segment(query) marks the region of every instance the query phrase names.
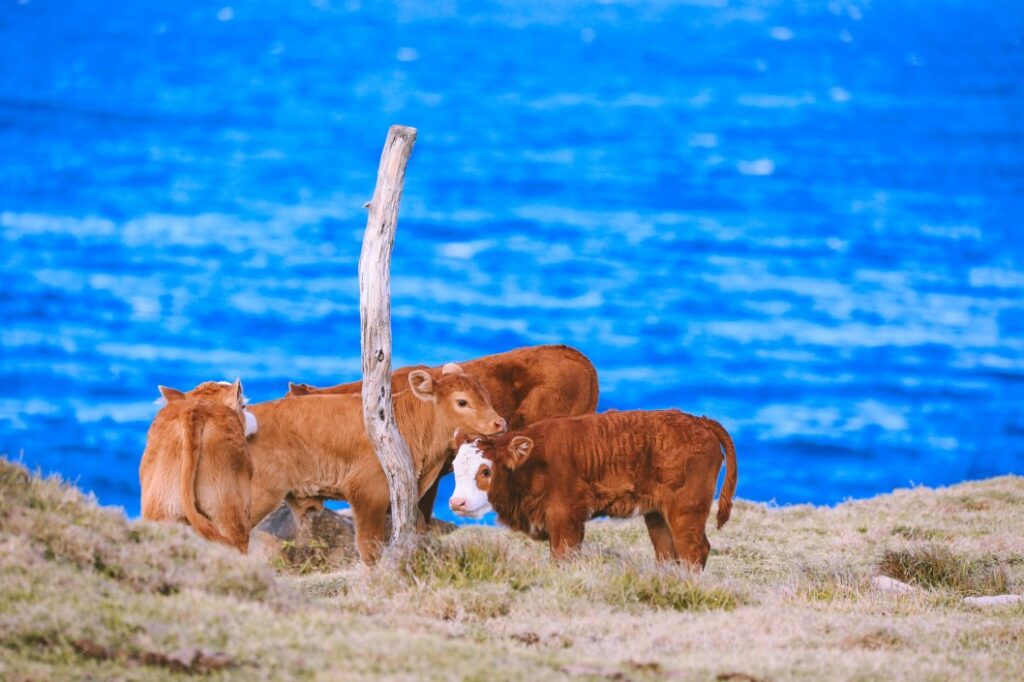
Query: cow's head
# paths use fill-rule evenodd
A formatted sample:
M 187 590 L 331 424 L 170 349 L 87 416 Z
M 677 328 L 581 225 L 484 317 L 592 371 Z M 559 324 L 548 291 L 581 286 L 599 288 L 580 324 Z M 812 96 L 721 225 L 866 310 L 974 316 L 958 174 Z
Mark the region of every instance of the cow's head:
M 453 464 L 455 479 L 455 487 L 449 502 L 450 509 L 460 516 L 477 519 L 481 518 L 492 509 L 487 495 L 498 467 L 503 467 L 512 471 L 528 460 L 534 442 L 526 436 L 515 436 L 509 439 L 474 438 L 456 431 L 454 445 L 457 451 Z
M 206 400 L 219 403 L 229 408 L 237 413 L 244 427 L 246 437 L 253 435 L 257 430 L 257 421 L 254 415 L 246 409 L 247 398 L 245 398 L 240 378 L 233 382 L 215 381 L 203 382 L 193 389 L 186 392 L 164 386 L 157 386 L 164 400 L 169 404 L 177 401 L 191 399 Z
M 435 403 L 438 413 L 439 426 L 448 434 L 458 428 L 472 434 L 493 435 L 506 431 L 506 422 L 492 407 L 488 392 L 478 379 L 465 373 L 461 367 L 453 362 L 443 367 L 440 377 L 435 379 L 425 370 L 414 370 L 407 376 L 414 396 L 421 400 Z

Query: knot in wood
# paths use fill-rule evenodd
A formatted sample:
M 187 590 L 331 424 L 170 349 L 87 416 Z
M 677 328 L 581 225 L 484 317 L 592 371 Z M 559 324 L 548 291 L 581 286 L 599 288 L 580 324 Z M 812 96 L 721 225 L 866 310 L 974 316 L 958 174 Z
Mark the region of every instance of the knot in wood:
M 385 355 L 382 349 L 381 349 L 377 351 L 376 358 L 378 362 L 383 362 Z
M 381 386 L 380 393 L 382 398 L 386 396 L 386 388 L 385 386 Z
M 379 412 L 379 417 L 381 421 L 384 421 L 385 419 L 385 412 L 382 408 Z

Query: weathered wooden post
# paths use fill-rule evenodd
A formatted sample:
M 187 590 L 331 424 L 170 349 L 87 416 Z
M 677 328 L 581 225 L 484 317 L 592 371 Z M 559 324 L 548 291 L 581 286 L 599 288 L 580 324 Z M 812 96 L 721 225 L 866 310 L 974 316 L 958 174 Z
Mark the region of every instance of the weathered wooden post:
M 360 294 L 363 417 L 366 431 L 387 478 L 390 494 L 392 528 L 388 554 L 395 559 L 413 546 L 416 524 L 417 483 L 410 451 L 397 427 L 393 413 L 391 367 L 392 343 L 390 309 L 390 266 L 406 166 L 418 133 L 415 128 L 395 125 L 390 128 L 381 156 L 375 190 L 371 201 L 358 269 Z

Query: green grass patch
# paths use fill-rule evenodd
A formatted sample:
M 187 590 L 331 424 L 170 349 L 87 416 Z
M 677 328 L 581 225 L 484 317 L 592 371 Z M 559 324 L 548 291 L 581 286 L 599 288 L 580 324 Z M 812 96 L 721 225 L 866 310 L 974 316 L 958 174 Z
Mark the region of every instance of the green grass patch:
M 538 568 L 513 557 L 507 543 L 502 538 L 488 537 L 478 537 L 474 534 L 466 534 L 462 537 L 441 537 L 427 536 L 402 566 L 404 574 L 418 582 L 451 587 L 468 587 L 483 583 L 499 583 L 517 590 L 525 589 L 537 579 Z
M 624 565 L 617 570 L 613 568 L 607 571 L 598 591 L 604 602 L 610 605 L 630 610 L 641 607 L 682 611 L 732 610 L 740 603 L 736 594 L 719 587 L 702 585 L 696 577 L 690 575 L 683 569 L 671 567 L 646 568 Z
M 839 600 L 850 600 L 858 598 L 863 591 L 863 581 L 851 567 L 845 566 L 828 565 L 803 566 L 801 578 L 796 592 L 802 597 L 809 600 L 820 602 L 831 602 Z
M 950 536 L 948 532 L 932 528 L 923 528 L 915 526 L 899 525 L 892 528 L 891 533 L 906 540 L 919 541 L 947 540 Z

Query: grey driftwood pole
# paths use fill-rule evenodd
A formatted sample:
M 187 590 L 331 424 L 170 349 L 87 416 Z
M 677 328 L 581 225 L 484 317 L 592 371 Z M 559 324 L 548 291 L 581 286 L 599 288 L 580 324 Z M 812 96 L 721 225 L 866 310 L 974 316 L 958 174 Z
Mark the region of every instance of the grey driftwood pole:
M 390 553 L 402 552 L 412 546 L 416 525 L 417 484 L 410 450 L 397 428 L 392 403 L 391 357 L 392 353 L 390 290 L 390 265 L 406 166 L 414 145 L 417 132 L 415 128 L 395 125 L 390 128 L 381 156 L 375 190 L 371 201 L 358 269 L 359 276 L 362 368 L 362 401 L 365 429 L 386 475 L 390 491 L 391 521 Z

